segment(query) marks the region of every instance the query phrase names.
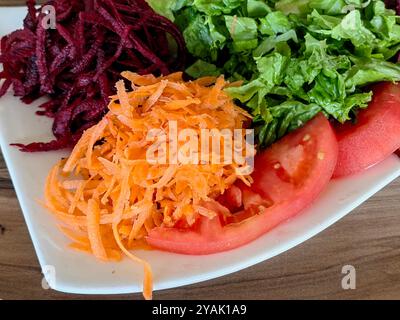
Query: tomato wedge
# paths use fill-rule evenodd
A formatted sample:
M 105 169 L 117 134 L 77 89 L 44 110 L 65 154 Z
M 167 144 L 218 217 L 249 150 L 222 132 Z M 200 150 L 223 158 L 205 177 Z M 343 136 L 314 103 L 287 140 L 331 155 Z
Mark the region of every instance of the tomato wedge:
M 335 129 L 339 144 L 339 154 L 337 167 L 333 177 L 343 177 L 358 173 L 386 159 L 400 147 L 400 85 L 389 83 L 382 83 L 374 87 L 374 97 L 368 108 L 358 113 L 356 125 L 349 122 L 342 125 L 337 125 Z
M 156 228 L 150 231 L 146 241 L 155 248 L 178 253 L 196 255 L 210 254 L 230 250 L 246 244 L 256 239 L 281 223 L 294 216 L 311 204 L 325 187 L 331 178 L 336 164 L 338 152 L 337 140 L 329 122 L 323 115 L 319 115 L 302 128 L 288 135 L 256 158 L 253 176 L 254 184 L 249 188 L 239 183 L 233 187 L 226 197 L 219 199 L 223 205 L 231 210 L 232 216 L 228 219 L 216 218 L 212 220 L 203 217 L 192 229 L 167 228 L 163 227 Z

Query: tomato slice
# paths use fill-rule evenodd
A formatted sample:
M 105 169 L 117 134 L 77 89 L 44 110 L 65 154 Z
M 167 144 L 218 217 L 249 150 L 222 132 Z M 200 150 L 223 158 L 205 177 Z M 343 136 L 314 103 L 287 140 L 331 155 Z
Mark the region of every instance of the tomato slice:
M 232 212 L 236 212 L 239 208 L 240 209 L 243 203 L 243 194 L 241 188 L 235 185 L 234 185 L 222 195 L 218 198 L 218 202 L 220 203 L 227 208 Z
M 232 215 L 230 219 L 223 219 L 219 217 L 212 220 L 203 217 L 196 226 L 190 229 L 169 228 L 161 227 L 151 230 L 146 241 L 155 248 L 178 253 L 197 255 L 210 254 L 230 250 L 246 244 L 256 239 L 281 223 L 297 214 L 311 204 L 325 187 L 331 178 L 336 164 L 338 152 L 337 140 L 329 122 L 323 115 L 319 115 L 302 128 L 288 135 L 263 153 L 256 157 L 255 170 L 253 174 L 254 184 L 249 188 L 239 183 L 233 187 L 226 197 L 222 197 L 221 203 L 231 209 Z
M 335 129 L 339 144 L 339 154 L 337 167 L 333 177 L 343 177 L 358 173 L 386 159 L 400 147 L 400 85 L 389 83 L 382 83 L 374 87 L 374 97 L 368 108 L 359 112 L 356 124 L 346 123 L 343 125 L 337 125 Z

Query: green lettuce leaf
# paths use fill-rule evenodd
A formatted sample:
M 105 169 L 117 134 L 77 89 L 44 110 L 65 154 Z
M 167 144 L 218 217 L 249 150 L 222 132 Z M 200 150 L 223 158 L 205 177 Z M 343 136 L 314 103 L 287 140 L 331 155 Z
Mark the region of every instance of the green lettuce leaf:
M 293 26 L 292 25 L 288 17 L 283 13 L 279 11 L 275 11 L 275 12 L 268 13 L 264 18 L 260 18 L 260 23 L 259 30 L 262 35 L 270 35 L 268 36 L 276 35 L 280 33 L 285 33 L 291 30 Z
M 226 27 L 228 30 L 233 41 L 232 47 L 235 52 L 241 52 L 253 49 L 257 47 L 258 43 L 258 33 L 257 24 L 255 19 L 247 17 L 228 16 L 228 14 L 225 18 Z
M 223 14 L 229 14 L 235 9 L 239 7 L 243 4 L 243 0 L 193 0 L 193 4 L 199 11 L 211 16 Z
M 243 86 L 225 89 L 231 96 L 254 116 L 254 126 L 258 135 L 258 144 L 267 146 L 305 123 L 321 111 L 329 118 L 342 122 L 354 119 L 358 109 L 367 107 L 372 98 L 372 93 L 367 89 L 369 84 L 385 81 L 400 81 L 400 65 L 396 63 L 396 56 L 400 49 L 400 19 L 393 10 L 388 10 L 382 0 L 166 0 L 157 4 L 152 0 L 159 11 L 170 17 L 172 12 L 176 23 L 183 32 L 188 50 L 194 62 L 186 71 L 193 78 L 209 75 L 224 74 L 230 81 L 243 80 Z
M 256 18 L 261 17 L 265 17 L 265 15 L 271 12 L 272 12 L 272 10 L 268 4 L 265 1 L 261 0 L 248 0 L 247 3 L 247 12 L 249 17 Z
M 202 60 L 198 60 L 188 68 L 186 69 L 186 73 L 190 76 L 194 78 L 199 78 L 207 76 L 218 76 L 221 74 L 221 70 L 214 64 L 209 63 Z

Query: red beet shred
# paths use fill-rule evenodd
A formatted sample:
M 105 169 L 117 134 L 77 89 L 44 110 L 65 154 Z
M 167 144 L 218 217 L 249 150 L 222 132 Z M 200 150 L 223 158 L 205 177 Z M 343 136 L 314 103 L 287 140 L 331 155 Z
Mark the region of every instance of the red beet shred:
M 185 58 L 185 44 L 182 35 L 176 26 L 167 19 L 155 13 L 144 0 L 57 0 L 49 1 L 44 5 L 53 5 L 56 13 L 56 29 L 45 28 L 44 18 L 48 21 L 49 16 L 42 12 L 42 8 L 35 9 L 35 1 L 27 0 L 28 13 L 24 21 L 24 27 L 1 39 L 0 63 L 4 64 L 0 77 L 4 82 L 0 89 L 0 98 L 12 86 L 15 95 L 28 104 L 43 96 L 50 96 L 50 100 L 40 106 L 37 114 L 54 118 L 53 130 L 56 140 L 46 143 L 34 143 L 27 145 L 17 145 L 22 151 L 30 152 L 55 150 L 73 146 L 84 130 L 97 123 L 105 113 L 108 105 L 108 97 L 114 93 L 114 84 L 120 77 L 120 72 L 128 70 L 144 74 L 167 74 L 175 70 L 183 70 Z M 178 50 L 174 55 L 170 48 L 168 36 L 176 41 Z
M 387 8 L 391 9 L 396 10 L 397 14 L 400 14 L 400 0 L 386 0 L 384 1 Z

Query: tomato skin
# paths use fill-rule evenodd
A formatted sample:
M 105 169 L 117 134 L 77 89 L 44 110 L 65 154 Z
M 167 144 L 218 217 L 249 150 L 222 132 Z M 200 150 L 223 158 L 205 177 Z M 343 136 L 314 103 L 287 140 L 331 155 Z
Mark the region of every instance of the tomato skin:
M 329 122 L 323 115 L 319 115 L 304 127 L 288 135 L 269 149 L 257 157 L 255 163 L 255 170 L 253 174 L 254 184 L 249 188 L 240 183 L 235 186 L 241 188 L 244 205 L 241 212 L 234 213 L 232 221 L 225 225 L 217 218 L 210 220 L 206 218 L 202 218 L 199 224 L 192 230 L 159 227 L 150 231 L 147 240 L 150 245 L 161 250 L 190 255 L 201 255 L 217 253 L 237 248 L 255 240 L 281 223 L 296 215 L 311 204 L 323 190 L 330 180 L 336 165 L 338 150 L 337 140 Z M 237 203 L 230 206 L 237 207 Z
M 349 122 L 342 125 L 337 125 L 335 129 L 339 145 L 339 154 L 337 167 L 334 173 L 334 178 L 349 176 L 363 171 L 387 158 L 398 149 L 400 148 L 400 84 L 382 83 L 374 86 L 374 97 L 368 108 L 359 112 L 356 125 Z

